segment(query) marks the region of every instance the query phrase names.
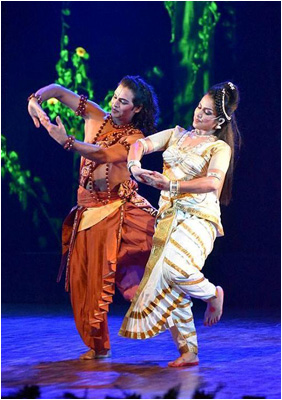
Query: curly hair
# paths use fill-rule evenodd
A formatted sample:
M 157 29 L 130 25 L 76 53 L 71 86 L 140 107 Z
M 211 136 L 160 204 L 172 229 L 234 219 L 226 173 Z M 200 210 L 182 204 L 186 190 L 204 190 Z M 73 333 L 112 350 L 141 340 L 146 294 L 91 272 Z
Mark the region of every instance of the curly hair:
M 148 84 L 139 76 L 128 76 L 123 77 L 119 84 L 130 89 L 134 95 L 133 104 L 137 107 L 142 105 L 142 108 L 140 112 L 135 114 L 132 121 L 136 129 L 140 129 L 145 135 L 151 134 L 157 131 L 156 127 L 159 115 L 159 111 L 158 100 L 153 88 Z
M 228 205 L 231 199 L 232 193 L 232 187 L 234 168 L 234 161 L 239 151 L 241 144 L 241 136 L 236 121 L 235 112 L 239 103 L 239 91 L 237 86 L 230 82 L 223 82 L 215 85 L 210 88 L 207 93 L 214 101 L 217 117 L 224 119 L 224 123 L 221 125 L 221 129 L 215 130 L 215 135 L 221 140 L 225 141 L 231 147 L 231 158 L 220 199 L 222 204 Z

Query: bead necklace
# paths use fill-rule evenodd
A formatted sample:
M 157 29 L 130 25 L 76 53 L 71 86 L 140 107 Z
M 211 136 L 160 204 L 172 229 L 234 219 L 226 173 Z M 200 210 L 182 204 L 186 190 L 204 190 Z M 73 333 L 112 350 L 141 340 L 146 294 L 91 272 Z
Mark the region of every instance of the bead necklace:
M 104 128 L 108 121 L 109 121 L 112 126 L 116 129 L 120 130 L 120 132 L 115 132 L 108 137 L 107 135 L 103 141 L 103 147 L 107 148 L 116 143 L 124 136 L 128 136 L 134 132 L 134 125 L 132 124 L 122 125 L 118 125 L 114 124 L 111 114 L 109 114 L 105 119 L 105 120 L 100 127 L 91 144 L 96 144 Z M 94 185 L 93 175 L 96 163 L 92 161 L 89 168 L 89 181 L 88 185 L 90 193 L 94 201 L 100 202 L 104 205 L 108 204 L 111 197 L 111 193 L 109 181 L 109 163 L 106 164 L 105 178 L 106 182 L 107 190 L 107 200 L 100 199 L 97 191 L 95 191 L 97 195 L 95 195 L 94 190 L 95 183 Z
M 112 126 L 116 129 L 123 129 L 134 128 L 134 124 L 133 123 L 121 125 L 118 125 L 114 123 L 113 119 L 111 114 L 110 113 L 108 117 L 110 120 L 110 122 Z

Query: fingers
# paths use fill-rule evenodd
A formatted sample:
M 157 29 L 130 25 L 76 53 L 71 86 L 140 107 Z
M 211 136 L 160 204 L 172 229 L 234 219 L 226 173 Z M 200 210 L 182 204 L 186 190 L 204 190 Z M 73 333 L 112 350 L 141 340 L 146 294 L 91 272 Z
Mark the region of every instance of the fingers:
M 143 180 L 147 181 L 151 181 L 150 176 L 146 174 L 143 174 L 143 173 L 139 175 Z
M 59 126 L 63 126 L 62 122 L 59 116 L 56 117 L 56 121 L 58 125 Z
M 48 126 L 49 128 L 50 122 L 49 118 L 40 117 L 40 121 L 41 125 L 45 127 L 47 130 Z
M 156 177 L 161 177 L 164 176 L 160 173 L 156 171 L 152 171 L 152 175 L 154 175 Z
M 145 183 L 149 185 L 153 186 L 153 185 L 155 182 L 155 180 L 149 176 L 145 174 L 142 174 L 138 176 L 143 180 L 143 183 Z
M 40 120 L 44 120 L 45 121 L 50 122 L 50 120 L 49 116 L 45 113 L 43 113 L 43 112 L 39 114 L 39 116 Z
M 142 175 L 150 177 L 153 176 L 153 171 L 148 170 L 144 169 L 142 169 L 141 172 Z
M 38 110 L 37 116 L 40 118 L 48 119 L 49 121 L 49 115 L 48 117 L 47 113 L 42 110 L 40 110 L 39 112 Z
M 41 114 L 39 118 L 40 122 L 43 127 L 49 131 L 52 125 L 48 116 L 44 113 L 45 114 Z
M 153 172 L 148 172 L 150 173 L 145 172 L 145 173 L 140 174 L 141 177 L 148 182 L 152 182 L 151 183 L 155 182 L 155 183 L 159 182 L 159 180 L 157 176 L 155 176 Z
M 152 186 L 150 183 L 139 176 L 139 177 L 138 181 L 146 185 L 151 186 Z
M 37 117 L 32 117 L 32 119 L 36 128 L 39 128 L 40 127 L 40 123 Z

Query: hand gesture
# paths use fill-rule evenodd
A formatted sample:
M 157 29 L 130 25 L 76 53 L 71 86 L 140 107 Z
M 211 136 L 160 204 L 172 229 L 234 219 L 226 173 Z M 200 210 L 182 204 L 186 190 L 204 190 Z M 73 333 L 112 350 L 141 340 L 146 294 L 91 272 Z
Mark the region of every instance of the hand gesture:
M 68 138 L 68 136 L 66 132 L 66 130 L 59 116 L 56 117 L 56 119 L 57 125 L 51 123 L 48 116 L 44 116 L 40 117 L 40 122 L 46 129 L 51 137 L 61 145 L 65 144 Z
M 143 179 L 143 183 L 147 184 L 160 190 L 164 190 L 168 191 L 170 186 L 170 180 L 162 174 L 156 171 L 149 171 L 141 174 L 141 178 Z
M 131 172 L 135 179 L 140 182 L 142 183 L 146 183 L 143 179 L 142 174 L 146 174 L 149 175 L 153 173 L 154 172 L 146 169 L 144 169 L 139 167 L 134 165 L 134 166 L 131 167 Z
M 28 103 L 28 111 L 33 121 L 36 128 L 39 128 L 40 126 L 40 118 L 46 117 L 48 118 L 47 114 L 45 112 L 39 104 L 36 98 L 31 98 Z

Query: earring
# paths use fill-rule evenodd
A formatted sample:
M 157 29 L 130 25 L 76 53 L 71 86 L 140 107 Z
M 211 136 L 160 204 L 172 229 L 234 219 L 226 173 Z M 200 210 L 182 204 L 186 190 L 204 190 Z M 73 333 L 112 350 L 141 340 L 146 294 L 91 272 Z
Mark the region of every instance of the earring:
M 224 124 L 225 120 L 224 118 L 220 118 L 218 121 L 218 123 L 216 127 L 214 128 L 217 129 L 221 129 L 221 125 Z

